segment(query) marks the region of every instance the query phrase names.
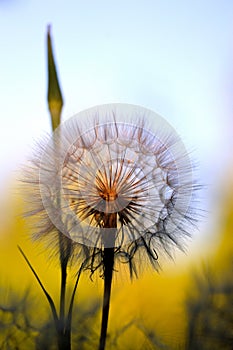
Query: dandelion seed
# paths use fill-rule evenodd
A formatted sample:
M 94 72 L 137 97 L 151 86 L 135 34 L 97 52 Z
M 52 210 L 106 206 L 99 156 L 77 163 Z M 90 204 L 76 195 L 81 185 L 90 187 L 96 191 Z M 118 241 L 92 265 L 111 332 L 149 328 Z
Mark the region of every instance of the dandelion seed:
M 43 209 L 54 225 L 74 242 L 94 249 L 95 253 L 105 247 L 114 247 L 119 256 L 130 257 L 143 248 L 152 259 L 156 260 L 161 248 L 169 253 L 171 245 L 176 245 L 182 249 L 183 245 L 183 239 L 190 234 L 190 223 L 194 222 L 192 205 L 193 191 L 192 169 L 189 157 L 181 140 L 172 127 L 163 119 L 156 114 L 140 107 L 127 105 L 116 104 L 96 107 L 81 113 L 62 124 L 43 149 L 43 154 L 38 165 L 40 193 L 43 203 Z
M 79 247 L 80 256 L 84 254 L 87 262 L 85 266 L 93 273 L 100 268 L 105 283 L 103 305 L 101 333 L 99 350 L 105 349 L 113 269 L 116 261 L 128 264 L 131 277 L 137 273 L 137 265 L 142 265 L 146 259 L 156 268 L 158 268 L 158 259 L 163 251 L 171 256 L 171 247 L 176 246 L 184 250 L 184 239 L 189 236 L 195 222 L 194 193 L 196 188 L 193 183 L 191 162 L 182 141 L 173 128 L 162 118 L 153 112 L 137 106 L 115 104 L 96 107 L 80 113 L 61 125 L 49 140 L 38 151 L 32 171 L 29 169 L 26 183 L 33 183 L 35 189 L 31 215 L 40 214 L 37 234 L 37 238 L 49 237 L 53 238 L 53 232 L 57 230 L 61 232 L 73 242 L 73 246 Z

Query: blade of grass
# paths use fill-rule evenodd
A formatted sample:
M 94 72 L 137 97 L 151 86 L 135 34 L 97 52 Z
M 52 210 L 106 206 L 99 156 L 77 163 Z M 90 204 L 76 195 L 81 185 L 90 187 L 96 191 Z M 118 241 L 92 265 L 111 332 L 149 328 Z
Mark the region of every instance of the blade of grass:
M 33 274 L 40 286 L 45 296 L 46 297 L 51 309 L 54 320 L 56 327 L 58 326 L 58 321 L 59 321 L 57 313 L 55 306 L 55 305 L 52 298 L 45 288 L 38 275 L 33 267 L 27 257 L 19 245 L 18 248 L 19 250 L 26 262 Z
M 75 284 L 73 290 L 71 297 L 68 313 L 67 318 L 67 323 L 66 327 L 68 331 L 69 330 L 71 329 L 72 317 L 72 313 L 74 301 L 75 296 L 77 288 L 81 274 L 82 271 L 85 264 L 85 263 L 86 262 L 82 263 L 79 269 Z

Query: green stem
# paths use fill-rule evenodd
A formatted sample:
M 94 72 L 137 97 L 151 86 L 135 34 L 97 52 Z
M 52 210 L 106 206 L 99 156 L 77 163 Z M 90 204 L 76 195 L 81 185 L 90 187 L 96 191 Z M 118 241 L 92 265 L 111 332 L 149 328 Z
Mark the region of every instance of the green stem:
M 103 264 L 104 262 L 104 294 L 103 298 L 102 315 L 101 333 L 100 336 L 99 350 L 104 350 L 105 348 L 107 333 L 108 321 L 109 315 L 110 301 L 111 293 L 112 279 L 114 263 L 114 248 L 105 248 L 104 251 Z
M 117 220 L 116 213 L 107 214 L 104 219 L 104 230 L 105 228 L 103 240 L 104 244 L 103 258 L 104 278 L 104 290 L 102 312 L 101 332 L 100 335 L 99 350 L 103 350 L 105 349 L 107 333 L 109 315 L 111 292 L 113 271 L 114 267 L 115 241 L 115 237 L 117 224 Z M 107 229 L 110 228 L 110 230 Z
M 71 348 L 71 327 L 66 327 L 65 307 L 66 295 L 67 273 L 67 267 L 68 263 L 71 253 L 71 244 L 68 238 L 65 238 L 59 231 L 59 238 L 60 256 L 61 276 L 60 299 L 60 306 L 59 321 L 58 342 L 58 346 L 59 350 L 70 350 Z
M 70 350 L 71 348 L 71 340 L 70 331 L 69 333 L 59 332 L 58 335 L 58 350 Z
M 57 332 L 58 332 L 59 319 L 58 317 L 54 303 L 51 297 L 48 292 L 47 292 L 38 275 L 32 266 L 30 262 L 21 248 L 18 245 L 18 248 L 32 272 L 40 286 L 42 290 L 46 297 L 51 309 L 55 325 Z
M 71 297 L 68 313 L 66 327 L 66 332 L 67 332 L 71 329 L 72 317 L 72 313 L 74 301 L 75 296 L 76 292 L 80 277 L 82 270 L 85 264 L 85 262 L 84 261 L 81 265 L 80 270 L 79 268 L 78 274 L 74 287 Z
M 63 236 L 62 238 L 62 233 L 59 232 L 59 238 L 60 256 L 61 274 L 61 278 L 60 297 L 60 319 L 64 320 L 65 310 L 65 300 L 66 290 L 67 272 L 67 266 L 69 258 L 69 255 L 67 251 L 66 253 L 66 246 L 65 248 L 66 242 Z

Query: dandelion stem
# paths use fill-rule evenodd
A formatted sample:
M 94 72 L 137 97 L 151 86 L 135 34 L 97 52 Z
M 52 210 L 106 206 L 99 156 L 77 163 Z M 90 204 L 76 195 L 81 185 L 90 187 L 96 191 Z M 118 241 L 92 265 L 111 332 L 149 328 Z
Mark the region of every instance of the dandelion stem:
M 99 350 L 104 350 L 106 341 L 108 322 L 109 312 L 110 302 L 111 292 L 112 278 L 114 262 L 114 248 L 105 248 L 104 251 L 104 266 L 105 270 L 104 275 L 104 294 L 103 299 L 102 316 L 101 333 L 100 337 Z
M 65 310 L 65 304 L 66 286 L 67 273 L 66 270 L 66 265 L 62 264 L 61 269 L 61 285 L 60 302 L 60 319 L 63 320 L 64 320 Z
M 110 304 L 111 291 L 113 271 L 114 266 L 115 238 L 116 230 L 106 230 L 108 236 L 103 238 L 105 246 L 103 253 L 104 280 L 104 293 L 103 297 L 102 316 L 101 331 L 100 335 L 99 350 L 104 350 L 105 348 L 107 333 L 108 323 Z M 117 226 L 116 214 L 105 215 L 104 226 L 105 229 L 110 228 L 116 228 Z
M 67 328 L 66 326 L 65 309 L 66 291 L 67 277 L 67 267 L 69 259 L 71 255 L 71 247 L 69 239 L 61 235 L 63 234 L 59 232 L 60 254 L 61 276 L 60 299 L 60 306 L 59 323 L 58 342 L 59 350 L 70 350 L 71 348 L 71 327 Z
M 68 239 L 64 238 L 60 232 L 59 233 L 60 258 L 61 272 L 61 283 L 60 302 L 60 319 L 64 319 L 65 311 L 65 300 L 66 291 L 67 271 L 67 267 L 70 256 L 70 249 Z

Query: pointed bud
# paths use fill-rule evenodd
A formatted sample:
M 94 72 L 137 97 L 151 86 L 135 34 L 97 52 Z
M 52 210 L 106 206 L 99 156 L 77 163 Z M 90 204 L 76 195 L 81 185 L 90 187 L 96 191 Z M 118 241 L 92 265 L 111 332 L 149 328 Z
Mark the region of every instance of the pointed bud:
M 56 67 L 54 60 L 53 52 L 52 47 L 52 43 L 50 33 L 50 26 L 48 26 L 47 35 L 47 42 L 48 64 L 48 93 L 47 97 L 48 101 L 48 105 L 50 113 L 53 131 L 57 128 L 60 123 L 62 107 L 63 107 L 63 100 L 57 74 Z

